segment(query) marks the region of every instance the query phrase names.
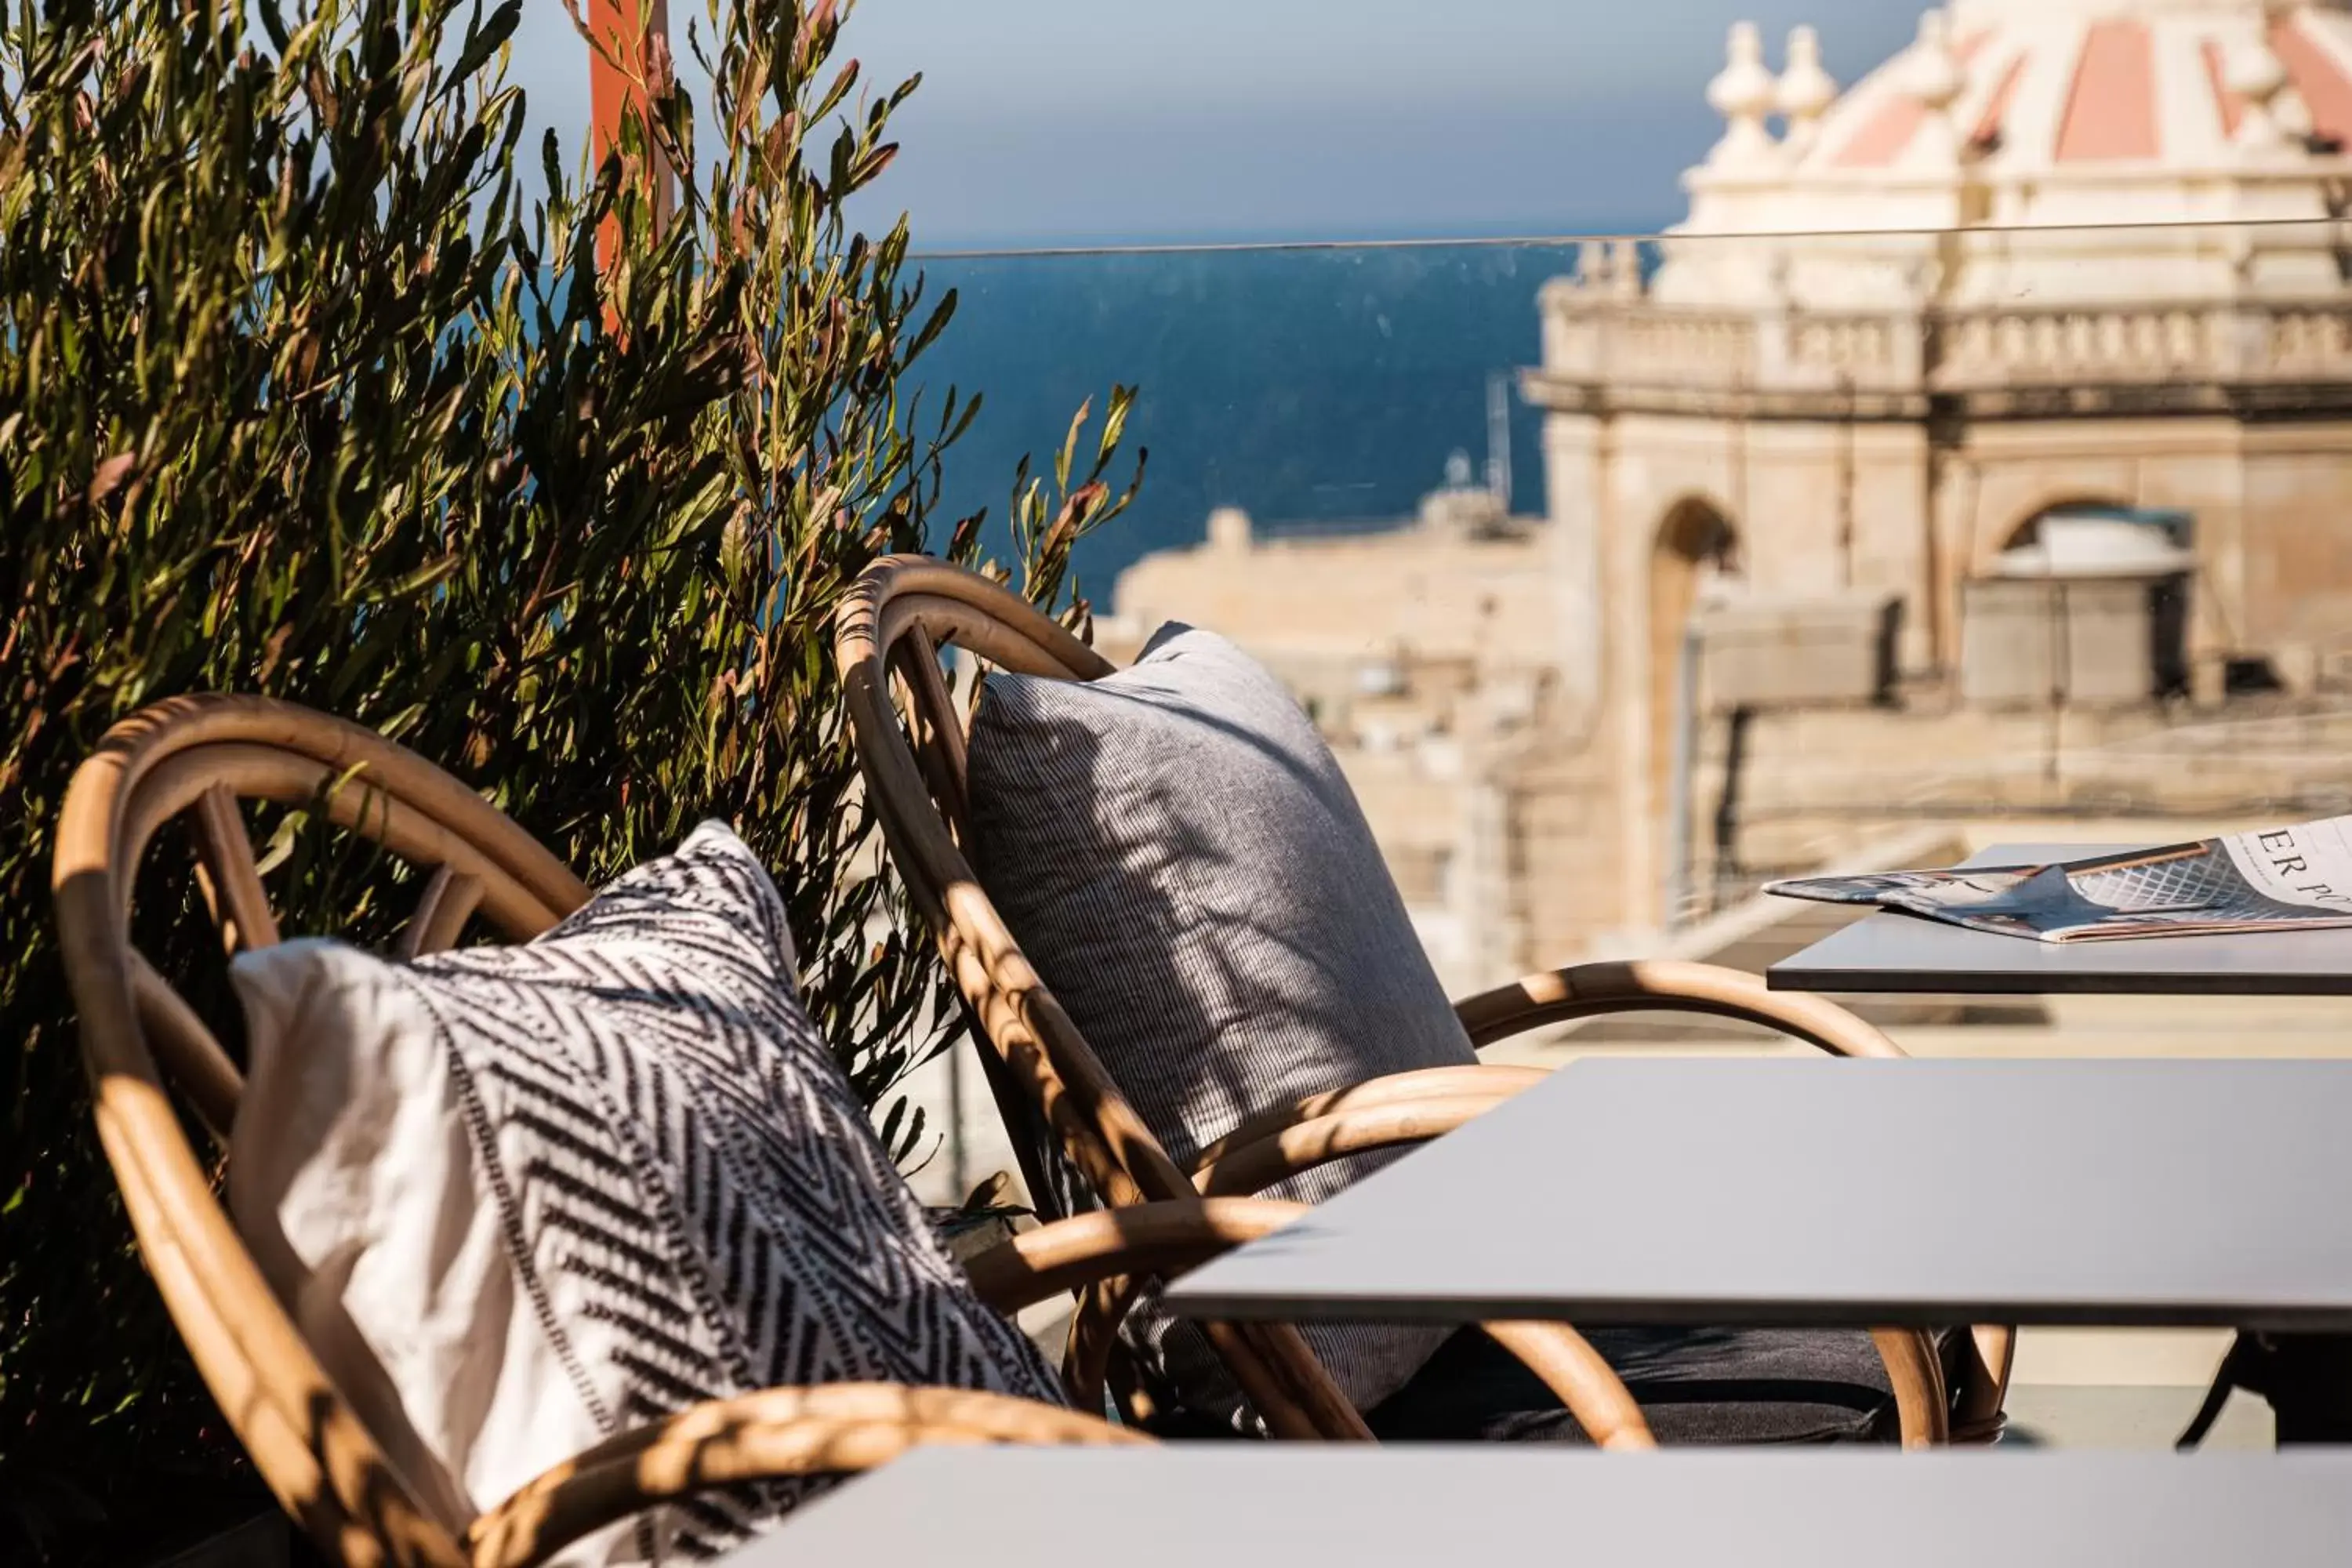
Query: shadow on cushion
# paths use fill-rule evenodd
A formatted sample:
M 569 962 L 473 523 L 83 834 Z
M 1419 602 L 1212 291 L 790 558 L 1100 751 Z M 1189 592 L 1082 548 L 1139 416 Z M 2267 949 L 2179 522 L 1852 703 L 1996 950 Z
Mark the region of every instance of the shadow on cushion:
M 1623 1378 L 1662 1446 L 1896 1442 L 1899 1419 L 1883 1361 L 1866 1331 L 1647 1327 L 1584 1330 L 1586 1336 Z M 1386 1442 L 1587 1442 L 1586 1435 L 1541 1381 L 1482 1331 L 1469 1328 L 1454 1333 L 1405 1386 L 1367 1414 L 1376 1437 Z M 1165 1411 L 1150 1425 L 1154 1435 L 1168 1440 L 1234 1440 L 1238 1435 L 1223 1421 L 1182 1411 Z M 1940 1335 L 1948 1385 L 1957 1385 L 1966 1330 Z
M 1643 1327 L 1584 1330 L 1586 1336 L 1624 1380 L 1661 1445 L 1757 1444 L 1896 1440 L 1898 1417 L 1883 1362 L 1867 1331 Z M 1587 1441 L 1580 1427 L 1537 1377 L 1480 1331 L 1465 1330 L 1451 1338 L 1411 1382 L 1366 1416 L 1376 1436 L 1386 1441 Z M 1957 1336 L 1946 1336 L 1947 1380 L 1956 1375 Z

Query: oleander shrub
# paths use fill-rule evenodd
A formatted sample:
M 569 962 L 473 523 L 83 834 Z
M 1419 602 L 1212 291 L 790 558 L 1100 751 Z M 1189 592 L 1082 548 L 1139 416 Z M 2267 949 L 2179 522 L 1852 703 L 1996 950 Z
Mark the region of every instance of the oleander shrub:
M 693 29 L 709 89 L 697 102 L 660 49 L 613 156 L 530 139 L 504 59 L 520 0 L 0 0 L 0 1560 L 139 1562 L 258 1497 L 142 1270 L 95 1140 L 47 902 L 48 837 L 71 769 L 118 717 L 162 696 L 201 690 L 266 691 L 376 726 L 478 785 L 593 882 L 673 843 L 704 815 L 731 817 L 786 889 L 809 1003 L 904 1157 L 926 1142 L 891 1086 L 940 1042 L 936 967 L 915 943 L 856 786 L 829 654 L 829 615 L 857 571 L 883 552 L 927 547 L 972 563 L 993 539 L 1034 598 L 1083 623 L 1067 575 L 1070 544 L 1126 502 L 1108 484 L 1128 395 L 1060 433 L 1050 481 L 1016 478 L 1008 531 L 932 515 L 947 453 L 977 405 L 913 374 L 954 301 L 927 297 L 903 221 L 869 236 L 844 210 L 891 162 L 890 117 L 914 83 L 870 94 L 834 51 L 843 13 L 829 0 L 737 0 Z M 290 925 L 382 936 L 402 914 L 400 879 L 313 852 L 299 810 L 259 823 Z M 173 974 L 219 969 L 215 940 L 171 854 L 142 891 L 141 942 Z

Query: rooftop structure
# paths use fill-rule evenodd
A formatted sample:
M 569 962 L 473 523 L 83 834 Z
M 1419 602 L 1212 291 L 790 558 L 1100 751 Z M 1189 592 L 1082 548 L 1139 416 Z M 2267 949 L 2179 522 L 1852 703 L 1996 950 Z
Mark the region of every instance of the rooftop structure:
M 2352 668 L 2352 10 L 2236 0 L 1966 0 L 1922 16 L 1915 43 L 1842 91 L 1811 27 L 1793 30 L 1775 70 L 1752 25 L 1731 28 L 1726 67 L 1706 89 L 1725 133 L 1686 180 L 1688 216 L 1654 242 L 1595 242 L 1538 297 L 1541 353 L 1520 393 L 1544 411 L 1545 518 L 1530 523 L 1461 481 L 1434 497 L 1418 527 L 1364 538 L 1265 541 L 1226 516 L 1204 550 L 1145 561 L 1119 582 L 1117 607 L 1133 624 L 1175 615 L 1227 629 L 1290 678 L 1325 721 L 1441 957 L 1477 981 L 1680 924 L 1759 870 L 1801 867 L 1871 826 L 2007 811 L 2238 812 L 2259 788 L 2319 788 L 2326 750 L 2308 714 Z M 2232 692 L 2267 688 L 2265 774 L 2232 773 L 2208 735 Z M 1317 602 L 1264 589 L 1314 575 Z
M 1779 76 L 1766 68 L 1757 29 L 1744 22 L 1731 29 L 1727 67 L 1709 87 L 1709 100 L 1727 121 L 1726 135 L 1685 182 L 1693 200 L 1682 234 L 1964 229 L 2331 219 L 2337 213 L 2328 185 L 2352 171 L 2343 148 L 2352 131 L 2352 16 L 2332 3 L 2280 6 L 2259 0 L 1962 0 L 1922 16 L 1916 43 L 1842 92 L 1822 68 L 1813 28 L 1793 30 Z M 2317 279 L 2304 259 L 2264 268 L 2264 282 L 2294 288 Z M 1800 299 L 1834 275 L 1817 271 L 1788 279 Z M 1914 292 L 1897 274 L 1878 274 L 1891 301 Z M 2182 282 L 2221 280 L 2191 267 Z

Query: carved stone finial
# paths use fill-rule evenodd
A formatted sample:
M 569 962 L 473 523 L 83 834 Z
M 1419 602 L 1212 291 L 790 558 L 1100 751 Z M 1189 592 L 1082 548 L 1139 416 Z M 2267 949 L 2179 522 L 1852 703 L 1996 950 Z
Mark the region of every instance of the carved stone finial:
M 1902 78 L 1903 89 L 1927 111 L 1914 142 L 1923 159 L 1937 163 L 1958 163 L 1961 150 L 1960 136 L 1949 111 L 1966 87 L 1966 77 L 1952 46 L 1948 14 L 1935 8 L 1921 14 L 1916 42 L 1908 53 Z
M 1734 22 L 1727 36 L 1726 67 L 1708 83 L 1706 100 L 1727 121 L 1727 132 L 1709 154 L 1709 165 L 1723 167 L 1748 166 L 1769 159 L 1775 145 L 1765 122 L 1775 103 L 1775 80 L 1764 65 L 1759 33 L 1752 21 Z
M 1965 78 L 1952 46 L 1948 14 L 1941 9 L 1923 12 L 1906 75 L 1909 94 L 1932 110 L 1947 110 L 1965 88 Z
M 1788 121 L 1783 143 L 1792 154 L 1800 154 L 1812 144 L 1818 133 L 1820 118 L 1835 101 L 1838 85 L 1821 64 L 1818 33 L 1812 26 L 1801 25 L 1792 28 L 1788 37 L 1786 65 L 1776 84 L 1776 104 Z
M 1633 238 L 1613 243 L 1612 248 L 1615 253 L 1612 267 L 1610 281 L 1612 294 L 1621 300 L 1637 299 L 1643 290 L 1640 242 Z

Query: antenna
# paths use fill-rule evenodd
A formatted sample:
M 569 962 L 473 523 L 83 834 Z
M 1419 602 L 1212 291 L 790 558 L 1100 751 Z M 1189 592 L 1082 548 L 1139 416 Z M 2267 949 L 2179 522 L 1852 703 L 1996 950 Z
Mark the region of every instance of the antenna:
M 1509 516 L 1512 487 L 1509 417 L 1510 414 L 1508 379 L 1507 373 L 1496 372 L 1489 374 L 1487 385 L 1487 456 L 1486 467 L 1486 488 L 1498 500 L 1505 517 Z

